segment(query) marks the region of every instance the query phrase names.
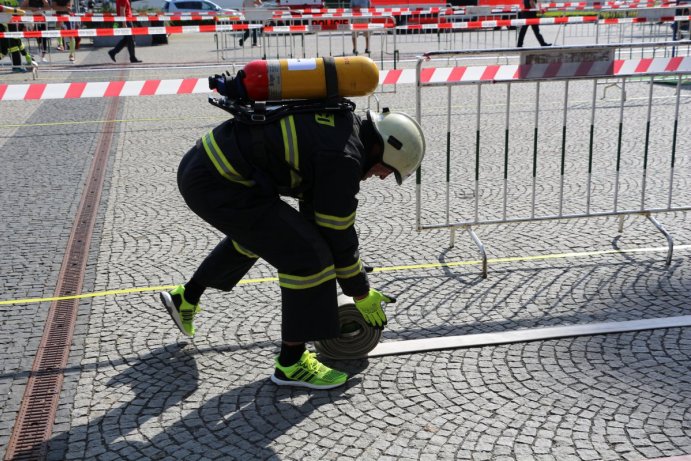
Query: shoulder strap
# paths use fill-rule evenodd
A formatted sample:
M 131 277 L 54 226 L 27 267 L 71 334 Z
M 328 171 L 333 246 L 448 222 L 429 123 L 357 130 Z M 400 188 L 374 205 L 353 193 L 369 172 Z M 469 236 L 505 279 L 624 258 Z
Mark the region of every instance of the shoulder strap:
M 333 100 L 339 98 L 338 93 L 339 89 L 337 71 L 334 57 L 325 57 L 323 58 L 325 74 L 325 79 L 327 96 L 327 100 Z
M 243 104 L 228 98 L 217 98 L 209 97 L 209 103 L 230 113 L 237 122 L 250 125 L 271 123 L 291 114 L 322 112 L 354 112 L 356 105 L 351 100 L 339 97 L 322 100 L 299 100 L 260 102 L 256 102 L 252 104 Z

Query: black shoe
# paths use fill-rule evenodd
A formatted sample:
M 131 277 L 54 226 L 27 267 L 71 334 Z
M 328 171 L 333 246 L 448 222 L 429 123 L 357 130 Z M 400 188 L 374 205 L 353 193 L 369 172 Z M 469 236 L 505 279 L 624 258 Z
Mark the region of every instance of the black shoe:
M 241 48 L 244 44 L 244 39 L 240 39 L 239 41 L 239 45 Z
M 357 56 L 358 55 L 358 51 L 354 49 L 353 50 L 353 55 Z
M 113 62 L 116 62 L 115 54 L 113 50 L 109 50 L 108 53 L 108 54 Z
M 550 43 L 544 43 L 540 46 L 547 47 L 552 46 L 552 44 Z
M 130 59 L 130 63 L 141 63 L 144 62 L 136 58 L 132 59 Z
M 370 54 L 370 50 L 366 48 L 364 52 L 369 55 Z

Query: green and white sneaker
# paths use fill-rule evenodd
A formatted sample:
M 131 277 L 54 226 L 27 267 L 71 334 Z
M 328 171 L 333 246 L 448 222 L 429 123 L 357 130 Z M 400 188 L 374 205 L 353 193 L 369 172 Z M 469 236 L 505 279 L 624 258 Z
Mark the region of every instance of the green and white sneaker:
M 201 311 L 199 304 L 194 305 L 185 300 L 184 295 L 184 285 L 179 285 L 172 290 L 173 291 L 160 293 L 160 298 L 163 304 L 181 332 L 190 337 L 195 336 L 195 328 L 193 322 L 195 315 Z
M 316 358 L 316 354 L 306 350 L 299 361 L 295 364 L 287 367 L 280 365 L 277 357 L 275 361 L 275 371 L 271 378 L 273 382 L 279 385 L 305 387 L 313 389 L 331 389 L 343 385 L 348 378 L 347 374 L 328 367 L 320 362 Z

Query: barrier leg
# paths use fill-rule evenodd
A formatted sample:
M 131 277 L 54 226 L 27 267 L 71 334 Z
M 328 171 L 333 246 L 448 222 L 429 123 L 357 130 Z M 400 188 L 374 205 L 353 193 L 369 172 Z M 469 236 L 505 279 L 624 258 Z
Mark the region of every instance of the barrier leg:
M 484 245 L 476 234 L 473 230 L 471 226 L 466 226 L 466 229 L 478 248 L 481 254 L 482 262 L 482 278 L 487 278 L 487 257 Z
M 667 204 L 668 208 L 672 208 L 673 191 L 674 177 L 677 140 L 678 126 L 680 102 L 680 94 L 682 78 L 680 75 L 677 80 L 676 91 L 675 113 L 672 138 L 671 157 L 670 168 L 669 183 L 668 202 Z
M 607 90 L 612 87 L 616 88 L 620 90 L 622 94 L 623 101 L 626 101 L 626 93 L 625 89 L 616 82 L 612 82 L 614 83 L 609 83 L 604 85 L 602 97 L 600 99 L 604 100 L 606 98 Z
M 624 106 L 626 90 L 626 79 L 623 77 L 622 82 L 618 128 L 617 145 L 616 172 L 615 178 L 614 199 L 614 211 L 618 211 L 618 204 L 620 179 L 622 148 L 623 127 L 624 115 Z
M 648 212 L 645 215 L 665 237 L 667 240 L 668 245 L 668 249 L 666 261 L 666 265 L 670 267 L 673 251 L 673 238 L 665 228 Z
M 450 222 L 450 186 L 451 152 L 451 119 L 452 97 L 451 86 L 447 86 L 447 121 L 446 144 L 446 182 L 445 205 L 446 225 L 448 226 Z M 453 247 L 454 243 L 455 229 L 452 227 L 451 240 L 450 246 Z

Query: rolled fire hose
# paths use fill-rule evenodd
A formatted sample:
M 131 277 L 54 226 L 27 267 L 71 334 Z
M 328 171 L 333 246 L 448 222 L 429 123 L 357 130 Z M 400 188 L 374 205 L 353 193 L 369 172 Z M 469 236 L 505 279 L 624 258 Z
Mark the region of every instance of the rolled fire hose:
M 315 349 L 321 354 L 327 357 L 335 359 L 354 359 L 366 357 L 369 352 L 373 350 L 380 341 L 382 330 L 371 326 L 366 322 L 356 307 L 353 298 L 340 294 L 338 298 L 341 333 L 340 337 L 315 342 Z

